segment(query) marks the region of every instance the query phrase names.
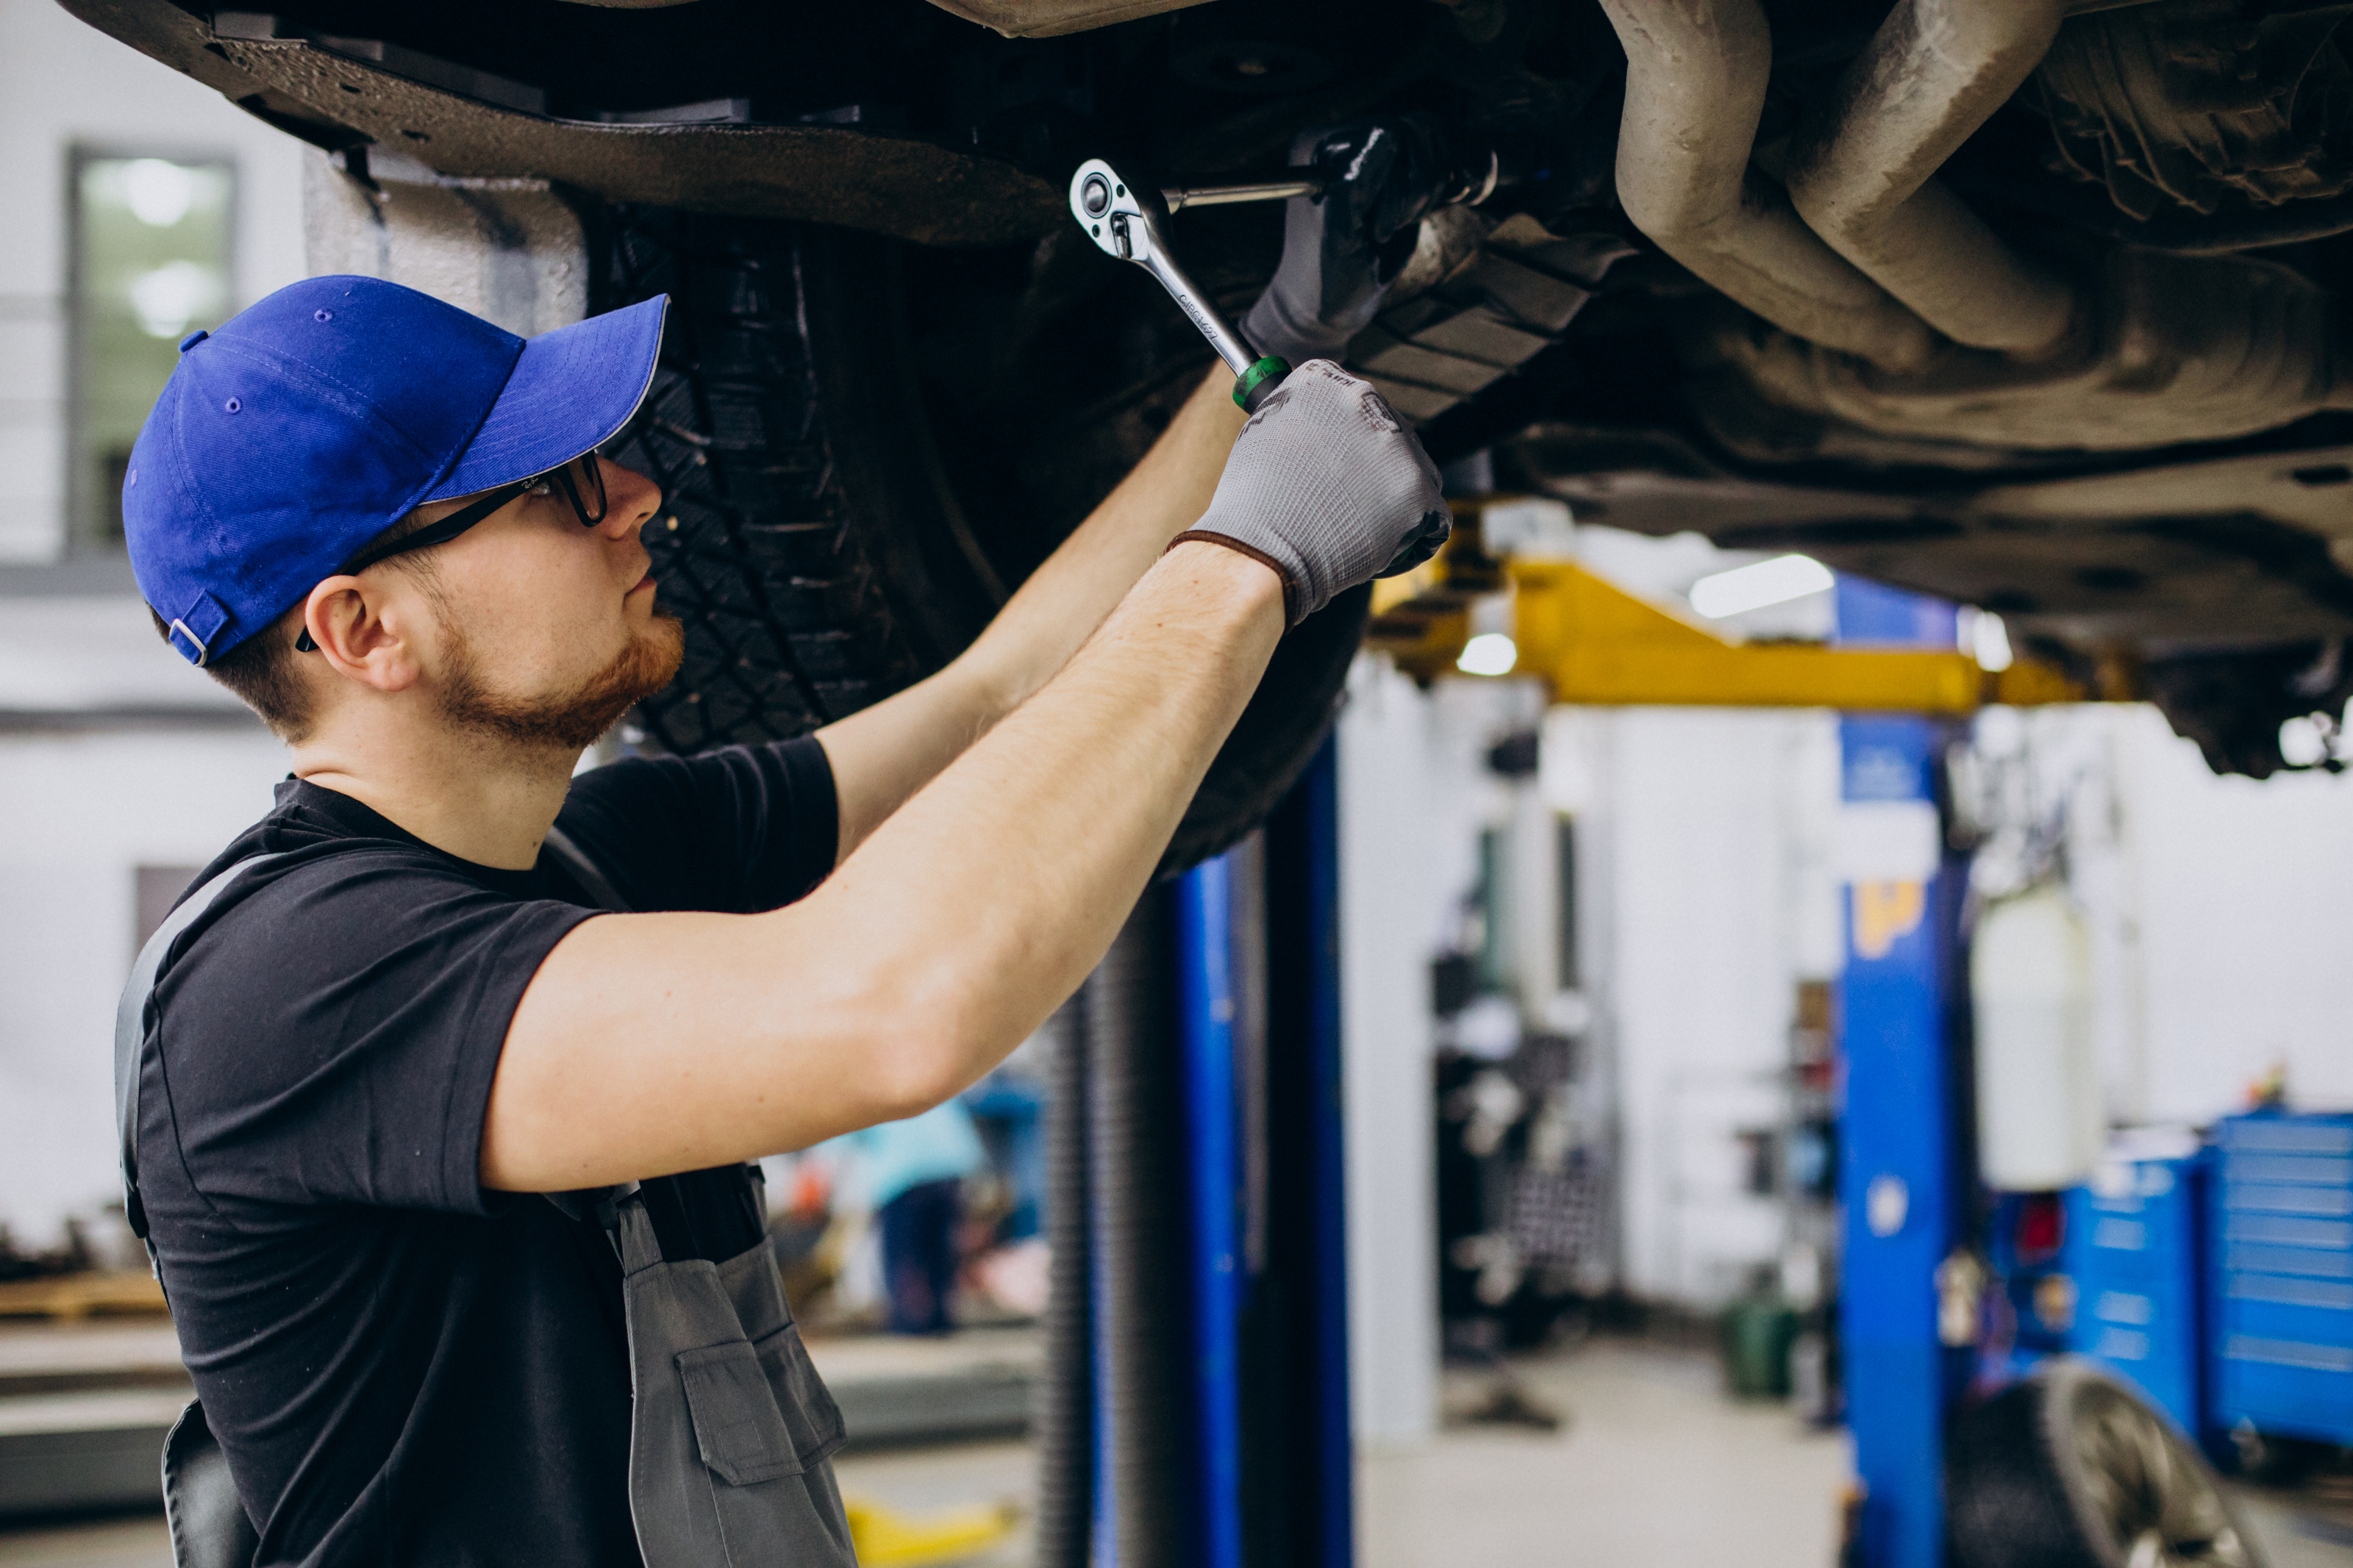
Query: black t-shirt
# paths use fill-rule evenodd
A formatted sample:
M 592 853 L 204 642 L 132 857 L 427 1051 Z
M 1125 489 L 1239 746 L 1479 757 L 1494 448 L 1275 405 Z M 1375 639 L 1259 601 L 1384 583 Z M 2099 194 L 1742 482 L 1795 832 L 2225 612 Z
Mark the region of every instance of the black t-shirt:
M 238 879 L 174 944 L 155 993 L 160 1022 L 142 1060 L 138 1150 L 142 1193 L 188 1368 L 261 1540 L 260 1564 L 638 1564 L 625 1486 L 630 1395 L 617 1265 L 603 1235 L 538 1197 L 486 1192 L 477 1177 L 486 1102 L 512 1014 L 544 955 L 596 908 L 560 869 L 494 870 L 434 849 L 351 797 L 290 780 L 273 809 L 205 872 L 261 852 L 291 853 Z M 681 759 L 629 759 L 580 775 L 557 822 L 636 910 L 754 912 L 798 899 L 831 869 L 838 838 L 834 783 L 820 746 L 805 740 Z M 732 1170 L 648 1184 L 666 1258 L 727 1257 L 754 1244 L 760 1224 Z

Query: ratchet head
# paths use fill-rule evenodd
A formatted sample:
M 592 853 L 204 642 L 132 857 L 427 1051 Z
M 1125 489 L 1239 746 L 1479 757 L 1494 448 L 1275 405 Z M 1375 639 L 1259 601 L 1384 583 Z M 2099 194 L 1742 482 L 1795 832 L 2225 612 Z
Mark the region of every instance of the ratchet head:
M 1157 185 L 1130 183 L 1103 159 L 1090 159 L 1074 173 L 1071 188 L 1071 209 L 1078 223 L 1107 255 L 1142 266 L 1154 275 L 1238 377 L 1250 371 L 1258 359 L 1210 300 L 1190 280 L 1167 241 L 1160 222 L 1166 212 Z
M 1070 200 L 1074 218 L 1102 249 L 1113 257 L 1146 265 L 1165 251 L 1159 229 L 1160 204 L 1156 186 L 1131 184 L 1106 161 L 1098 157 L 1082 163 L 1073 175 Z

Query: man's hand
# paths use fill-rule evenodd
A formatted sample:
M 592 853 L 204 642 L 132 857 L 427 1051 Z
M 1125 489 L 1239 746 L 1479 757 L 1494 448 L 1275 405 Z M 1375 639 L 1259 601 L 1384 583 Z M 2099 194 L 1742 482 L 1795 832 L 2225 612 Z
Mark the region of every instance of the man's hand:
M 1411 116 L 1304 133 L 1293 143 L 1292 164 L 1313 167 L 1331 182 L 1321 195 L 1288 200 L 1283 257 L 1273 280 L 1240 324 L 1243 334 L 1261 354 L 1276 355 L 1299 367 L 1313 359 L 1339 360 L 1348 342 L 1372 320 L 1388 288 L 1414 250 L 1420 220 L 1446 179 L 1448 165 L 1441 134 L 1430 116 Z
M 1294 626 L 1338 593 L 1374 578 L 1409 570 L 1432 555 L 1451 531 L 1438 474 L 1418 440 L 1368 384 L 1347 375 L 1325 360 L 1302 364 L 1252 415 L 1236 443 L 1208 512 L 1178 540 L 1206 540 L 1232 547 L 1266 563 L 1283 579 L 1288 619 Z

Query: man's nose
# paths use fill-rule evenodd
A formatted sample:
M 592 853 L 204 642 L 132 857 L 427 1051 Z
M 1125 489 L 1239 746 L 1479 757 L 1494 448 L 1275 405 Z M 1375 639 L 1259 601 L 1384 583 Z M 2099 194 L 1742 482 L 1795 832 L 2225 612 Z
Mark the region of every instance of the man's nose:
M 600 458 L 607 500 L 607 512 L 598 531 L 617 539 L 634 538 L 659 511 L 663 493 L 659 486 L 644 475 L 610 459 Z

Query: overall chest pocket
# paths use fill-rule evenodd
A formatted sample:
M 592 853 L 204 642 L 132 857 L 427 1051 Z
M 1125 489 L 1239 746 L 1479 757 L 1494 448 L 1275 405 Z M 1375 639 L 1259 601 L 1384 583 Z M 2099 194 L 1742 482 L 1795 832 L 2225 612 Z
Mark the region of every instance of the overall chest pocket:
M 702 1461 L 728 1483 L 742 1486 L 798 1473 L 833 1455 L 847 1437 L 839 1408 L 818 1375 L 797 1327 L 787 1323 L 754 1342 L 738 1342 L 682 1352 L 675 1359 Z
M 730 1485 L 745 1486 L 802 1472 L 807 1463 L 789 1432 L 782 1412 L 782 1385 L 773 1388 L 765 1367 L 753 1344 L 740 1341 L 679 1353 L 676 1363 L 688 1405 L 694 1436 L 702 1462 Z
M 782 1417 L 786 1437 L 800 1467 L 814 1465 L 834 1454 L 846 1442 L 846 1430 L 839 1407 L 817 1372 L 797 1327 L 789 1323 L 760 1339 L 753 1348 L 768 1387 L 772 1389 Z

